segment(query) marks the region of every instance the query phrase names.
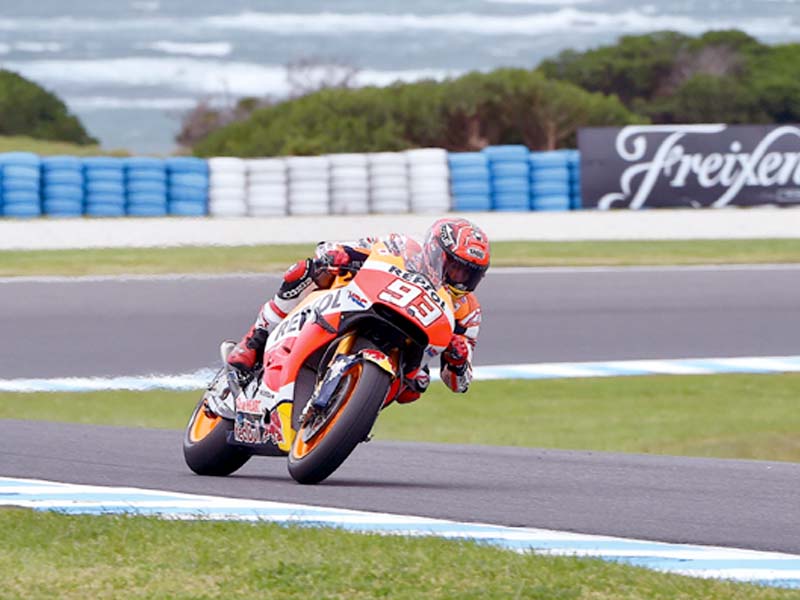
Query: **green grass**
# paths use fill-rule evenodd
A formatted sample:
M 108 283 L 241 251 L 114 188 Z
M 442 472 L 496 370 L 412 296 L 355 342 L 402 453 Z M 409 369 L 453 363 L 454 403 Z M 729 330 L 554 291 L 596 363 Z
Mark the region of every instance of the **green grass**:
M 43 156 L 64 154 L 78 156 L 117 155 L 128 155 L 127 151 L 121 150 L 106 151 L 95 145 L 80 145 L 63 142 L 36 139 L 23 136 L 0 136 L 0 152 L 32 152 Z
M 313 244 L 232 247 L 183 247 L 175 248 L 0 251 L 0 276 L 171 273 L 222 273 L 229 272 L 283 270 L 288 264 L 313 253 Z M 493 244 L 493 266 L 572 266 L 669 265 L 754 263 L 800 263 L 800 239 L 780 240 L 629 241 L 577 242 L 500 242 Z
M 661 376 L 560 380 L 475 382 L 467 395 L 455 395 L 436 383 L 415 405 L 389 407 L 381 416 L 376 427 L 376 439 L 499 445 L 789 461 L 800 462 L 800 411 L 796 410 L 800 391 L 800 374 L 764 375 L 730 374 L 701 376 Z M 158 392 L 117 392 L 24 394 L 0 393 L 0 417 L 182 429 L 200 392 Z
M 430 538 L 406 538 L 348 533 L 331 529 L 314 529 L 234 522 L 183 522 L 124 516 L 69 516 L 12 509 L 0 511 L 0 576 L 3 598 L 251 598 L 344 599 L 391 598 L 396 599 L 443 598 L 474 599 L 609 600 L 616 599 L 677 600 L 699 598 L 714 600 L 749 600 L 797 598 L 797 591 L 682 577 L 596 560 L 518 554 L 478 544 Z

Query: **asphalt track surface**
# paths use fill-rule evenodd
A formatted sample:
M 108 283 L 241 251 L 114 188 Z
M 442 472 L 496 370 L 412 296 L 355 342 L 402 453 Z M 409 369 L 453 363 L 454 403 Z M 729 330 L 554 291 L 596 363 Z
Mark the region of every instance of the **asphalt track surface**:
M 648 456 L 607 453 L 373 441 L 360 447 L 330 479 L 317 486 L 299 486 L 288 477 L 285 458 L 254 458 L 238 473 L 226 478 L 194 476 L 184 464 L 180 450 L 182 432 L 19 421 L 0 421 L 0 475 L 99 485 L 117 485 L 368 510 L 516 526 L 537 527 L 681 543 L 706 544 L 800 553 L 800 464 Z
M 490 272 L 479 291 L 485 315 L 476 356 L 476 364 L 781 355 L 797 355 L 800 348 L 800 269 L 790 266 L 717 268 L 537 269 L 520 272 Z M 0 378 L 33 377 L 138 375 L 185 372 L 216 364 L 219 340 L 240 337 L 252 322 L 261 303 L 276 289 L 278 279 L 274 274 L 237 277 L 71 281 L 0 281 Z

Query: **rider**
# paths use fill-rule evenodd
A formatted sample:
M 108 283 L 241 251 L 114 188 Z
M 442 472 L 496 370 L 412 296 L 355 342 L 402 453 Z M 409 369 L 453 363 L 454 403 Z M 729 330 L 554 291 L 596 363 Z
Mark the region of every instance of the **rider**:
M 464 218 L 444 218 L 436 221 L 427 232 L 420 254 L 423 263 L 417 270 L 443 273 L 445 288 L 453 300 L 455 321 L 454 334 L 449 345 L 441 355 L 441 379 L 452 391 L 462 393 L 467 390 L 472 379 L 472 355 L 477 339 L 481 318 L 480 306 L 473 292 L 489 266 L 490 250 L 487 236 L 480 228 Z M 333 283 L 335 273 L 341 267 L 357 268 L 366 260 L 373 245 L 379 241 L 396 248 L 418 243 L 405 235 L 391 234 L 385 238 L 367 237 L 356 242 L 332 243 L 319 243 L 315 257 L 299 261 L 286 271 L 279 289 L 273 298 L 264 304 L 254 324 L 229 355 L 228 364 L 241 371 L 252 370 L 262 359 L 268 335 L 306 296 L 316 289 L 327 288 Z M 408 384 L 395 400 L 401 403 L 413 402 L 427 389 L 429 382 L 427 366 L 406 374 Z

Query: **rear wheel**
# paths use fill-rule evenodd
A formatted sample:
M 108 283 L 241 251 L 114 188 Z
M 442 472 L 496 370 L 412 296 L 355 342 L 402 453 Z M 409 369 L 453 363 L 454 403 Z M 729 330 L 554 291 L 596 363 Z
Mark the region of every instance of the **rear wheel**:
M 360 361 L 350 366 L 343 375 L 327 410 L 309 419 L 299 427 L 289 455 L 288 470 L 293 479 L 302 484 L 313 484 L 321 482 L 335 471 L 352 452 L 359 443 L 365 440 L 373 426 L 391 384 L 391 379 L 388 373 L 369 361 Z
M 186 463 L 192 471 L 200 475 L 223 476 L 228 475 L 236 471 L 248 461 L 251 455 L 248 451 L 243 448 L 232 446 L 227 443 L 227 435 L 233 428 L 233 422 L 211 412 L 207 407 L 203 398 L 195 408 L 186 429 L 183 442 L 183 452 Z

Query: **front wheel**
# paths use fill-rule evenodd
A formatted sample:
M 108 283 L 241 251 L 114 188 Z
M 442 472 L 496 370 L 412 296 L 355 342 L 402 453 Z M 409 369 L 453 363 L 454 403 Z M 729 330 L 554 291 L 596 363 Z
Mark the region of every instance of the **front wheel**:
M 288 470 L 293 479 L 302 484 L 313 484 L 321 482 L 334 472 L 352 452 L 359 443 L 365 440 L 372 428 L 392 382 L 389 374 L 373 363 L 366 361 L 359 361 L 351 366 L 342 376 L 339 385 L 333 395 L 330 407 L 324 414 L 309 419 L 299 427 L 288 458 Z
M 195 408 L 186 429 L 183 442 L 183 451 L 185 460 L 190 469 L 199 475 L 226 476 L 241 468 L 249 459 L 251 454 L 243 448 L 232 446 L 227 443 L 227 435 L 233 428 L 233 422 L 209 411 L 203 398 Z

